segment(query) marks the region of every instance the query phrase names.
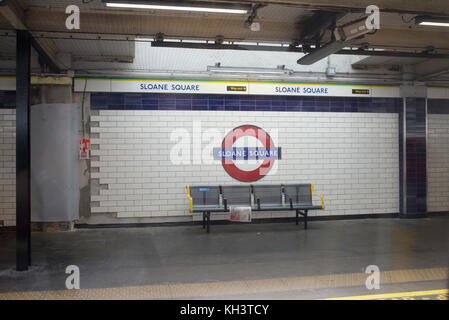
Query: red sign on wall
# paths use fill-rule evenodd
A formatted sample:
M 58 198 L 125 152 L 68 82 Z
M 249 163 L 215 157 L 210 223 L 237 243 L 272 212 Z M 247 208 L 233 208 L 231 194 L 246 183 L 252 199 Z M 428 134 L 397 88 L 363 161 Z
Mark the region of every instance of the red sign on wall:
M 82 160 L 89 159 L 90 143 L 90 139 L 80 139 L 79 141 L 79 145 L 80 159 Z
M 281 158 L 281 148 L 277 148 L 268 133 L 263 129 L 253 125 L 243 125 L 235 128 L 227 134 L 222 143 L 221 148 L 214 148 L 214 159 L 221 159 L 224 170 L 233 178 L 243 182 L 249 182 L 256 181 L 262 178 L 269 172 L 273 165 L 275 160 Z

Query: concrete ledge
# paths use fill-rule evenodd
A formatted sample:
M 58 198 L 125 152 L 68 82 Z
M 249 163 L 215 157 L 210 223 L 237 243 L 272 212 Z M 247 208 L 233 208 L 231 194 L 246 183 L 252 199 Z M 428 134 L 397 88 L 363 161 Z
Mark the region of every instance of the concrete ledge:
M 87 217 L 81 217 L 77 222 L 76 220 L 75 225 L 106 225 L 113 224 L 111 225 L 131 224 L 129 225 L 138 224 L 171 223 L 176 222 L 183 222 L 187 223 L 192 221 L 192 215 L 178 216 L 171 216 L 149 217 L 118 218 L 116 213 L 94 213 Z
M 2 232 L 15 231 L 16 229 L 16 227 L 14 226 L 1 226 L 0 228 L 0 232 L 1 232 L 4 231 Z
M 197 225 L 201 225 L 203 221 L 187 221 L 165 222 L 135 223 L 126 223 L 104 224 L 75 224 L 75 229 L 113 228 L 141 227 L 160 226 L 178 226 Z M 389 213 L 387 214 L 371 214 L 349 215 L 327 216 L 309 216 L 307 221 L 321 221 L 344 220 L 364 219 L 383 218 L 399 218 L 399 213 Z M 253 219 L 251 223 L 253 224 L 274 223 L 295 223 L 295 217 L 282 217 L 280 218 L 265 218 Z M 237 222 L 233 222 L 226 220 L 212 220 L 212 225 L 233 225 L 240 224 Z M 302 216 L 299 221 L 303 220 Z
M 72 222 L 32 222 L 31 225 L 31 231 L 36 232 L 55 232 L 68 231 L 72 231 L 74 223 Z
M 31 222 L 31 231 L 34 232 L 54 232 L 69 231 L 73 231 L 74 222 L 70 222 Z M 5 227 L 0 227 L 0 232 L 3 231 L 14 231 L 16 230 L 16 226 L 3 226 Z
M 152 222 L 140 222 L 102 223 L 93 224 L 83 223 L 62 222 L 50 223 L 32 223 L 32 232 L 50 232 L 71 231 L 74 229 L 116 228 L 132 228 L 166 226 L 178 226 L 201 225 L 203 221 L 165 221 Z M 449 218 L 449 212 L 428 212 L 430 213 L 416 214 L 401 214 L 397 213 L 377 214 L 340 215 L 336 216 L 309 216 L 307 221 L 324 221 L 347 220 L 372 219 L 387 218 L 414 219 L 438 217 L 445 216 Z M 281 218 L 266 218 L 254 219 L 251 223 L 255 224 L 272 223 L 295 223 L 295 217 L 283 217 Z M 211 222 L 215 225 L 234 225 L 239 223 L 226 220 L 214 220 Z M 13 226 L 0 226 L 0 231 L 15 231 L 17 227 Z M 302 221 L 303 217 L 300 217 L 300 221 Z
M 412 213 L 402 214 L 404 213 L 399 214 L 399 217 L 402 219 L 408 219 L 425 218 L 435 216 L 449 216 L 449 212 L 429 212 L 425 213 Z

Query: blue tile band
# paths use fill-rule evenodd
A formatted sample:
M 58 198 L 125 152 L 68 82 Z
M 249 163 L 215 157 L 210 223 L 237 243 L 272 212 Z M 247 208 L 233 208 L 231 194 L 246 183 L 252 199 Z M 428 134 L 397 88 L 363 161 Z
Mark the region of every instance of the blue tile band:
M 16 101 L 16 96 L 15 91 L 0 91 L 0 109 L 15 109 Z
M 238 95 L 191 94 L 141 93 L 91 93 L 91 110 L 205 110 L 212 111 L 216 110 L 227 111 L 276 111 L 280 112 L 284 111 L 311 112 L 359 112 L 382 113 L 398 113 L 402 102 L 402 98 L 371 98 L 349 97 L 315 97 Z
M 429 99 L 427 100 L 428 104 L 428 114 L 449 114 L 449 99 Z

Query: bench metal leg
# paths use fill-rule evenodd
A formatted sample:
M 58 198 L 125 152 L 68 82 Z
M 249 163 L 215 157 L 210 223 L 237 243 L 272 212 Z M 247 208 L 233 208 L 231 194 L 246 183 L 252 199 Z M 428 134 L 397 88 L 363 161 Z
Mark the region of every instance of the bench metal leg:
M 307 224 L 308 210 L 304 210 L 304 212 L 300 210 L 297 209 L 296 212 L 296 225 L 298 225 L 299 215 L 299 214 L 303 216 L 304 218 L 304 229 L 307 229 Z
M 210 231 L 210 212 L 205 213 L 207 214 L 207 233 L 211 232 Z
M 307 222 L 308 210 L 305 210 L 304 213 L 304 229 L 307 229 Z

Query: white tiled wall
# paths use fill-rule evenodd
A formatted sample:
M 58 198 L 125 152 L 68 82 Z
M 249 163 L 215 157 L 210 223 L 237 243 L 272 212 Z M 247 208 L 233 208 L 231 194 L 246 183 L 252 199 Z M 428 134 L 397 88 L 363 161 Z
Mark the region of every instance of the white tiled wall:
M 445 114 L 429 114 L 428 117 L 428 198 L 427 203 L 429 212 L 434 212 L 449 211 L 449 115 Z
M 3 220 L 4 226 L 15 226 L 15 219 L 16 221 L 15 213 L 16 201 L 15 192 L 16 188 L 15 171 L 16 164 L 15 157 L 16 148 L 15 137 L 16 126 L 15 109 L 0 109 L 0 221 Z
M 326 210 L 312 213 L 320 215 L 339 215 L 383 213 L 395 213 L 399 211 L 398 114 L 290 112 L 172 111 L 100 111 L 98 116 L 92 116 L 92 120 L 100 125 L 91 128 L 93 133 L 99 133 L 99 139 L 92 139 L 91 143 L 100 145 L 98 150 L 92 150 L 92 156 L 99 156 L 99 161 L 92 161 L 91 166 L 100 168 L 98 173 L 93 172 L 90 178 L 98 178 L 106 187 L 99 191 L 99 195 L 92 195 L 92 214 L 99 212 L 117 213 L 117 217 L 152 217 L 189 215 L 185 186 L 189 184 L 238 184 L 224 170 L 219 160 L 209 164 L 173 164 L 170 160 L 170 152 L 177 142 L 171 140 L 171 133 L 177 129 L 186 129 L 192 141 L 194 122 L 201 122 L 202 132 L 216 128 L 222 132 L 220 139 L 231 129 L 242 124 L 251 124 L 261 127 L 271 134 L 277 146 L 282 148 L 282 160 L 277 160 L 278 170 L 255 183 L 314 183 L 316 192 L 325 195 Z M 277 215 L 291 216 L 291 213 L 256 213 L 257 218 Z M 202 148 L 209 144 L 209 139 L 203 137 Z M 278 139 L 273 134 L 273 129 L 278 131 Z M 221 142 L 216 142 L 212 147 L 219 147 Z M 191 156 L 196 159 L 194 153 L 191 149 Z

